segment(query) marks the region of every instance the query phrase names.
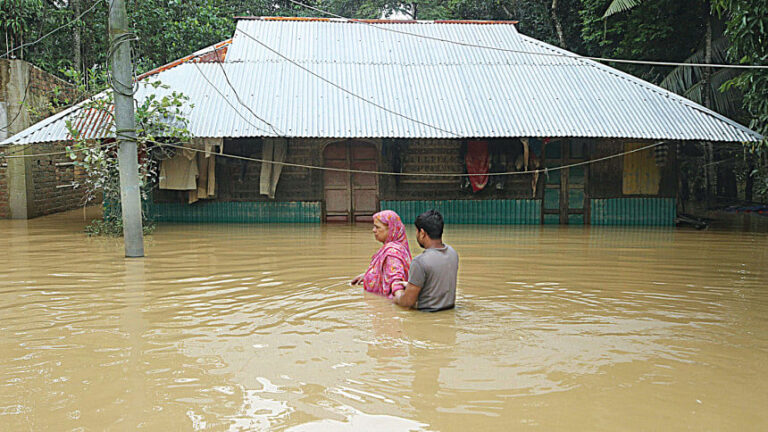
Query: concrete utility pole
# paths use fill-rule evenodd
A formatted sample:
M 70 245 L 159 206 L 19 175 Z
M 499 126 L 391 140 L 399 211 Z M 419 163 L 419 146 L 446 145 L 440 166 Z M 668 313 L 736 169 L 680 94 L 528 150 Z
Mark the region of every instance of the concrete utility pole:
M 109 29 L 112 58 L 111 63 L 115 111 L 115 125 L 118 145 L 118 156 L 125 249 L 125 257 L 144 257 L 140 188 L 139 184 L 137 146 L 135 136 L 135 125 L 131 55 L 129 31 L 124 0 L 110 0 Z

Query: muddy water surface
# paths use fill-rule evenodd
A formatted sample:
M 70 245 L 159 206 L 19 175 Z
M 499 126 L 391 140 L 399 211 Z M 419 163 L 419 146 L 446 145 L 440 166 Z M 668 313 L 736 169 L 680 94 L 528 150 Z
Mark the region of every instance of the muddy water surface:
M 764 230 L 711 229 L 707 230 L 504 227 L 447 227 L 446 240 L 462 255 L 457 309 L 434 314 L 405 311 L 345 283 L 362 270 L 377 247 L 367 226 L 162 225 L 146 243 L 147 259 L 124 261 L 120 241 L 84 238 L 82 211 L 27 221 L 0 221 L 0 430 L 142 430 L 437 431 L 548 430 L 763 430 L 768 429 L 768 235 Z M 409 231 L 415 254 L 419 250 Z

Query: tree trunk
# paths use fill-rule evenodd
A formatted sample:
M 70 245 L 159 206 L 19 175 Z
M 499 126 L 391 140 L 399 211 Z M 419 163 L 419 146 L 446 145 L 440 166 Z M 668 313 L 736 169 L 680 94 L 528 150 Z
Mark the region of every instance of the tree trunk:
M 514 19 L 516 18 L 506 6 L 502 3 L 500 5 L 502 9 L 508 17 L 510 19 Z
M 567 46 L 561 22 L 557 12 L 558 0 L 552 0 L 551 9 L 551 13 L 556 32 L 560 43 L 560 47 L 567 50 Z
M 409 12 L 410 15 L 413 20 L 417 20 L 417 3 L 410 3 Z
M 74 26 L 73 43 L 73 59 L 74 67 L 77 72 L 82 73 L 81 42 L 81 27 L 79 22 L 76 22 Z M 75 17 L 79 16 L 81 12 L 80 4 L 80 0 L 70 0 L 73 10 Z
M 744 198 L 746 202 L 753 202 L 754 179 L 752 173 L 754 170 L 755 166 L 753 162 L 753 158 L 748 152 L 745 147 L 743 151 L 747 169 L 746 168 L 747 174 L 745 181 L 745 196 Z
M 715 155 L 714 154 L 714 146 L 712 142 L 704 142 L 705 167 L 705 190 L 708 202 L 716 195 L 716 168 L 714 164 Z M 710 1 L 705 2 L 706 23 L 705 46 L 705 54 L 704 63 L 708 64 L 712 63 L 713 52 L 712 47 L 712 18 L 710 10 Z M 707 108 L 712 108 L 711 80 L 712 70 L 710 67 L 705 67 L 702 76 L 702 97 L 703 105 Z

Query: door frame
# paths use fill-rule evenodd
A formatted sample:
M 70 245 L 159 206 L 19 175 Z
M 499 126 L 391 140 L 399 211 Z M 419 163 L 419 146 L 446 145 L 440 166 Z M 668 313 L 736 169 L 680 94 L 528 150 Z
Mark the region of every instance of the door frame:
M 381 144 L 375 141 L 362 139 L 345 139 L 341 140 L 330 141 L 321 146 L 320 152 L 320 156 L 322 160 L 323 167 L 327 167 L 325 151 L 329 145 L 345 144 L 347 160 L 346 167 L 351 168 L 353 164 L 351 147 L 356 144 L 370 145 L 375 151 L 375 169 L 378 170 L 381 165 Z M 323 193 L 322 204 L 322 219 L 324 223 L 355 223 L 355 210 L 353 204 L 354 196 L 353 173 L 347 173 L 347 183 L 349 186 L 349 202 L 346 222 L 338 221 L 328 221 L 326 193 L 326 171 L 323 171 L 322 182 L 322 189 Z M 380 210 L 380 180 L 378 175 L 375 175 L 375 195 L 376 207 L 375 212 Z
M 583 184 L 571 186 L 570 181 L 570 168 L 560 169 L 555 173 L 550 175 L 560 175 L 559 190 L 559 206 L 557 210 L 547 209 L 544 202 L 548 185 L 546 176 L 543 180 L 544 185 L 543 189 L 540 224 L 545 224 L 545 214 L 559 214 L 560 225 L 568 225 L 569 215 L 579 214 L 583 216 L 583 225 L 590 225 L 589 173 L 589 164 L 580 165 L 584 171 Z M 589 143 L 585 140 L 578 141 L 582 148 L 580 157 L 575 157 L 571 153 L 573 144 L 577 142 L 571 138 L 557 139 L 542 146 L 543 167 L 562 166 L 585 162 L 589 160 Z M 569 193 L 570 189 L 583 189 L 583 206 L 579 209 L 570 209 L 569 204 Z M 546 145 L 560 144 L 560 158 L 547 160 L 546 151 Z M 549 164 L 554 161 L 554 165 Z

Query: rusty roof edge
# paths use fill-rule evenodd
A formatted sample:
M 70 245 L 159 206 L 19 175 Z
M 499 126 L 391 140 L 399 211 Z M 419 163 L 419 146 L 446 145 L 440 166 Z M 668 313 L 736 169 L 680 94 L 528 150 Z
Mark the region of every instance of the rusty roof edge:
M 46 128 L 63 118 L 75 113 L 83 109 L 84 105 L 98 99 L 106 97 L 109 90 L 105 90 L 87 99 L 80 102 L 75 105 L 44 119 L 13 135 L 0 142 L 0 146 L 11 145 L 20 140 L 33 133 Z M 50 140 L 54 142 L 59 140 Z M 39 141 L 42 142 L 49 142 L 47 141 Z
M 232 44 L 232 38 L 222 41 L 199 50 L 189 55 L 173 61 L 144 73 L 138 76 L 136 80 L 141 80 L 148 77 L 173 68 L 179 65 L 190 61 L 196 58 L 212 52 L 217 51 L 222 48 L 227 47 Z
M 61 119 L 82 109 L 85 104 L 106 96 L 108 89 L 82 101 L 77 104 L 36 123 L 12 136 L 0 142 L 0 146 L 5 145 L 10 145 L 32 133 L 44 129 L 53 123 Z M 173 68 L 201 56 L 228 46 L 232 44 L 232 38 L 230 38 L 199 50 L 194 53 L 147 72 L 137 77 L 138 81 Z
M 292 22 L 321 22 L 344 23 L 388 24 L 465 24 L 488 25 L 516 25 L 520 21 L 512 20 L 430 20 L 374 19 L 336 18 L 310 17 L 289 17 L 267 16 L 235 16 L 235 20 L 275 21 Z

